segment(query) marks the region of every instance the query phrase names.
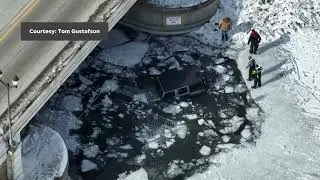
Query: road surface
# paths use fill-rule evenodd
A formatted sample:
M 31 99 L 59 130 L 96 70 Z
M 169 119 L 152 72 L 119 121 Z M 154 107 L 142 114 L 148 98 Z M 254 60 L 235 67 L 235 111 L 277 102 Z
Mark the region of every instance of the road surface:
M 4 29 L 9 22 L 14 22 L 14 18 L 20 18 L 18 17 L 17 16 L 19 11 L 26 7 L 30 0 L 13 0 L 15 1 L 9 0 L 1 0 L 0 5 L 0 32 Z M 21 14 L 23 14 L 22 12 Z

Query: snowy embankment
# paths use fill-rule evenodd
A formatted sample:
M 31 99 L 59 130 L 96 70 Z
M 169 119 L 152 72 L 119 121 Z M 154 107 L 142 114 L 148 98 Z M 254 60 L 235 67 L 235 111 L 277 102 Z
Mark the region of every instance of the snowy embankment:
M 222 3 L 222 8 L 214 18 L 212 24 L 208 24 L 193 35 L 201 40 L 209 43 L 210 35 L 212 39 L 220 40 L 219 32 L 212 32 L 213 23 L 222 16 L 231 16 L 235 21 L 234 29 L 232 29 L 234 45 L 227 49 L 225 55 L 237 58 L 238 65 L 244 77 L 247 78 L 247 71 L 245 67 L 248 60 L 248 49 L 245 45 L 247 38 L 247 32 L 252 27 L 260 32 L 263 40 L 259 52 L 254 57 L 263 68 L 262 88 L 251 90 L 252 97 L 261 107 L 265 113 L 266 119 L 262 126 L 262 134 L 255 144 L 247 144 L 242 148 L 234 149 L 226 153 L 221 153 L 210 158 L 213 164 L 206 172 L 195 175 L 188 179 L 211 179 L 320 179 L 320 160 L 319 156 L 320 148 L 320 125 L 319 78 L 320 73 L 319 58 L 319 42 L 315 40 L 319 38 L 320 32 L 316 30 L 319 26 L 318 22 L 320 11 L 318 1 L 279 0 L 263 4 L 253 0 L 244 1 L 230 0 Z M 248 87 L 252 87 L 252 82 L 247 82 Z M 201 38 L 196 34 L 204 34 Z

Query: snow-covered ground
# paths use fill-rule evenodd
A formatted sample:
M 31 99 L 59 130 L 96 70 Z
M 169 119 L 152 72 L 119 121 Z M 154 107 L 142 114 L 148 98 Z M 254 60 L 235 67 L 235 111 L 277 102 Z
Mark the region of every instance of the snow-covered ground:
M 268 1 L 268 2 L 249 0 L 245 1 L 235 0 L 222 1 L 222 10 L 212 19 L 213 23 L 206 25 L 196 33 L 203 33 L 202 41 L 207 41 L 209 33 L 218 41 L 220 37 L 217 31 L 214 35 L 209 27 L 219 18 L 225 15 L 229 15 L 235 19 L 233 33 L 234 44 L 226 51 L 225 55 L 236 57 L 239 68 L 246 79 L 247 73 L 246 66 L 248 59 L 248 49 L 245 45 L 247 38 L 247 32 L 252 26 L 260 32 L 263 40 L 259 52 L 254 57 L 263 68 L 262 88 L 251 90 L 252 97 L 261 107 L 265 113 L 266 118 L 262 126 L 262 134 L 255 144 L 248 144 L 241 148 L 234 148 L 228 152 L 212 156 L 210 160 L 212 164 L 207 171 L 195 175 L 189 179 L 193 180 L 216 179 L 320 179 L 320 159 L 319 155 L 320 149 L 320 128 L 319 75 L 320 70 L 319 61 L 319 28 L 320 2 L 313 0 L 304 1 L 288 0 Z M 252 82 L 246 82 L 250 88 Z

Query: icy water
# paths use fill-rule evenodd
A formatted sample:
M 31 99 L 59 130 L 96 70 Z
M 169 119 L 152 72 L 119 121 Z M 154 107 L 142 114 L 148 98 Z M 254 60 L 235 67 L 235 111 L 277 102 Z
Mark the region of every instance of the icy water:
M 41 115 L 47 111 L 66 111 L 70 112 L 81 121 L 79 128 L 74 128 L 68 133 L 76 138 L 79 144 L 78 151 L 70 151 L 70 176 L 74 179 L 117 179 L 119 174 L 143 167 L 148 173 L 150 180 L 177 179 L 183 179 L 198 171 L 204 170 L 209 164 L 208 156 L 239 146 L 241 142 L 253 142 L 259 135 L 259 128 L 253 121 L 246 119 L 246 108 L 258 108 L 247 96 L 248 90 L 243 81 L 235 60 L 222 57 L 223 50 L 203 44 L 191 37 L 186 36 L 166 37 L 156 37 L 145 35 L 141 33 L 131 33 L 125 43 L 142 42 L 148 45 L 148 49 L 144 54 L 141 62 L 132 67 L 127 67 L 116 65 L 100 57 L 101 53 L 108 53 L 108 49 L 96 48 L 85 61 L 50 100 L 36 118 L 37 122 L 45 123 L 57 130 L 57 126 L 45 121 L 49 121 Z M 206 93 L 192 97 L 186 96 L 181 98 L 154 102 L 146 102 L 144 97 L 145 92 L 137 87 L 135 80 L 137 76 L 168 71 L 172 69 L 181 69 L 195 66 L 204 68 L 209 84 L 209 88 Z M 61 102 L 66 98 L 71 96 L 79 97 L 82 108 L 66 110 Z M 84 159 L 89 160 L 97 166 L 91 170 L 84 172 L 82 164 Z M 111 88 L 101 90 L 107 80 Z

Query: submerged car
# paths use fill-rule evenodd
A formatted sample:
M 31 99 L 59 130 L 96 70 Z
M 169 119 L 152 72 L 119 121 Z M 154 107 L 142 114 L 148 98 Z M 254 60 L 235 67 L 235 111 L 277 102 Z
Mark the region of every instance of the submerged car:
M 192 95 L 199 94 L 206 91 L 207 88 L 206 79 L 204 72 L 199 68 L 188 68 L 188 69 L 169 71 L 157 77 L 156 78 L 157 82 L 156 82 L 158 87 L 160 87 L 160 94 L 161 98 L 165 99 L 166 98 L 182 96 L 187 95 Z

